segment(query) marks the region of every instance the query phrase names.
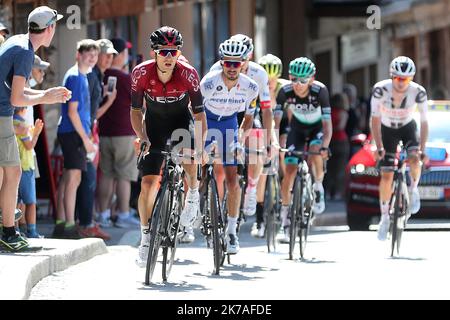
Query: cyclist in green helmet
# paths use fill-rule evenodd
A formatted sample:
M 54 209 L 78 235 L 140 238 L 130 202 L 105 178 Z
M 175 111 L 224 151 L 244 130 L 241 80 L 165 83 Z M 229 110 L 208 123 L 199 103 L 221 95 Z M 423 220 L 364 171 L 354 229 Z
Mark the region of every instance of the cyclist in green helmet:
M 303 151 L 305 144 L 309 143 L 309 152 L 320 152 L 321 156 L 310 156 L 309 161 L 312 165 L 313 175 L 315 179 L 313 187 L 315 194 L 315 200 L 313 210 L 315 214 L 321 214 L 325 210 L 324 191 L 322 183 L 324 177 L 323 162 L 329 155 L 329 146 L 332 134 L 331 111 L 328 90 L 324 84 L 315 80 L 316 68 L 313 62 L 309 58 L 299 57 L 289 63 L 289 76 L 291 83 L 282 87 L 277 96 L 277 104 L 274 117 L 280 118 L 280 111 L 287 113 L 289 124 L 289 131 L 286 144 L 288 148 L 292 147 L 296 150 Z M 289 223 L 288 214 L 292 187 L 294 182 L 299 159 L 288 153 L 285 158 L 286 172 L 282 182 L 282 203 L 281 216 L 284 229 L 284 237 L 280 242 L 289 242 Z
M 281 79 L 282 69 L 282 61 L 276 55 L 268 54 L 262 57 L 258 60 L 258 64 L 264 68 L 268 76 L 269 84 L 269 90 L 272 109 L 274 109 L 276 105 L 276 97 L 282 86 L 289 83 L 289 80 Z M 265 233 L 265 229 L 263 207 L 266 177 L 263 173 L 258 181 L 257 190 L 256 221 L 251 230 L 251 235 L 259 238 L 263 238 Z M 273 130 L 272 135 L 272 144 L 277 144 L 278 138 Z M 280 166 L 283 173 L 284 171 L 284 158 L 280 153 Z M 283 129 L 284 131 L 287 127 L 287 117 L 281 122 L 284 124 Z M 282 135 L 280 130 L 280 139 L 284 138 L 284 145 L 287 136 L 286 134 Z

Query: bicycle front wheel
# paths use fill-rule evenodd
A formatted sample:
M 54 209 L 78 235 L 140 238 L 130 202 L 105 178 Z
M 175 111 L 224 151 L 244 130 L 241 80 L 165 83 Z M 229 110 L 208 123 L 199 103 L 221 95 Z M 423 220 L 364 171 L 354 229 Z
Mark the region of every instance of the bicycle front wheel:
M 397 182 L 394 193 L 395 194 L 394 205 L 394 210 L 392 218 L 392 228 L 391 251 L 391 257 L 395 256 L 394 255 L 394 250 L 397 249 L 397 255 L 399 252 L 399 237 L 401 237 L 401 231 L 399 227 L 399 221 L 401 206 L 401 200 L 402 196 L 401 191 L 401 185 Z
M 301 182 L 301 178 L 298 174 L 295 180 L 293 190 L 293 199 L 292 204 L 290 210 L 290 228 L 289 251 L 289 259 L 292 260 L 293 258 L 296 240 L 298 232 L 299 224 L 299 219 L 301 207 L 302 187 Z
M 212 231 L 213 252 L 214 260 L 214 268 L 213 273 L 218 276 L 220 272 L 220 267 L 223 263 L 224 259 L 224 254 L 222 245 L 221 241 L 222 231 L 222 227 L 219 222 L 220 221 L 219 217 L 220 213 L 219 201 L 216 183 L 212 178 L 209 183 L 208 189 L 209 193 L 208 195 L 209 207 L 210 218 Z
M 301 192 L 300 197 L 299 215 L 300 219 L 299 234 L 299 240 L 300 256 L 302 260 L 305 254 L 307 241 L 307 238 L 309 234 L 310 226 L 310 221 L 312 210 L 312 206 L 309 206 L 308 211 L 307 210 L 304 199 L 308 198 L 303 195 L 313 186 L 309 185 L 308 188 L 303 184 L 305 183 L 304 179 L 301 179 L 301 184 L 300 188 Z
M 168 204 L 169 198 L 168 200 L 169 195 L 167 191 L 167 184 L 163 185 L 158 194 L 156 202 L 151 219 L 149 251 L 147 261 L 145 279 L 145 284 L 149 285 L 153 275 L 157 260 L 159 250 L 161 245 L 162 235 L 164 231 L 163 221 L 165 216 Z
M 174 262 L 176 250 L 177 249 L 178 239 L 181 235 L 179 228 L 180 217 L 182 209 L 183 201 L 183 190 L 176 190 L 179 192 L 171 191 L 171 198 L 173 202 L 169 208 L 172 208 L 167 227 L 167 233 L 166 246 L 163 247 L 163 258 L 162 271 L 163 281 L 167 281 L 168 277 L 170 273 Z

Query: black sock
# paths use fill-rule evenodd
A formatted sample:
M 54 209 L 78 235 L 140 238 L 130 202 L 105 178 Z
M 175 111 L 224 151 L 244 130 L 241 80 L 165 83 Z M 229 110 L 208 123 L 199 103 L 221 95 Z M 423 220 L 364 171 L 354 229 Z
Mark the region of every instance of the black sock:
M 258 202 L 256 206 L 256 220 L 257 224 L 264 222 L 263 202 Z
M 3 227 L 3 232 L 5 237 L 7 238 L 15 235 L 16 233 L 15 227 Z

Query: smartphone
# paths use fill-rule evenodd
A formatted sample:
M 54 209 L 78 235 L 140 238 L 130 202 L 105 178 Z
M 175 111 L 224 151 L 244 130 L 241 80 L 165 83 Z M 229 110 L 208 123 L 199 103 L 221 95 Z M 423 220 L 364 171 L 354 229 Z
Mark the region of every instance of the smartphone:
M 117 79 L 117 77 L 111 76 L 109 78 L 108 76 L 107 87 L 107 91 L 108 93 L 112 93 L 116 87 Z

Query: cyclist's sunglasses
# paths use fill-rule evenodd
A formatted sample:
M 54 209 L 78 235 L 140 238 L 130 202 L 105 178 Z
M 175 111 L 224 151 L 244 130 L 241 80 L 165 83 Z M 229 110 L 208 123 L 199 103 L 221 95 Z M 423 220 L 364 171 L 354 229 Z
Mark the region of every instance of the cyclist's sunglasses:
M 180 51 L 177 49 L 157 49 L 159 50 L 154 50 L 156 54 L 157 54 L 163 57 L 169 57 L 170 54 L 170 57 L 177 57 L 179 55 Z
M 222 64 L 224 66 L 227 68 L 238 68 L 242 66 L 242 62 L 240 61 L 234 61 L 228 60 L 224 60 Z
M 412 79 L 412 77 L 405 77 L 397 76 L 393 76 L 392 79 L 399 82 L 405 82 L 409 83 Z
M 292 77 L 291 80 L 293 83 L 297 83 L 306 84 L 310 81 L 311 78 L 300 78 Z

